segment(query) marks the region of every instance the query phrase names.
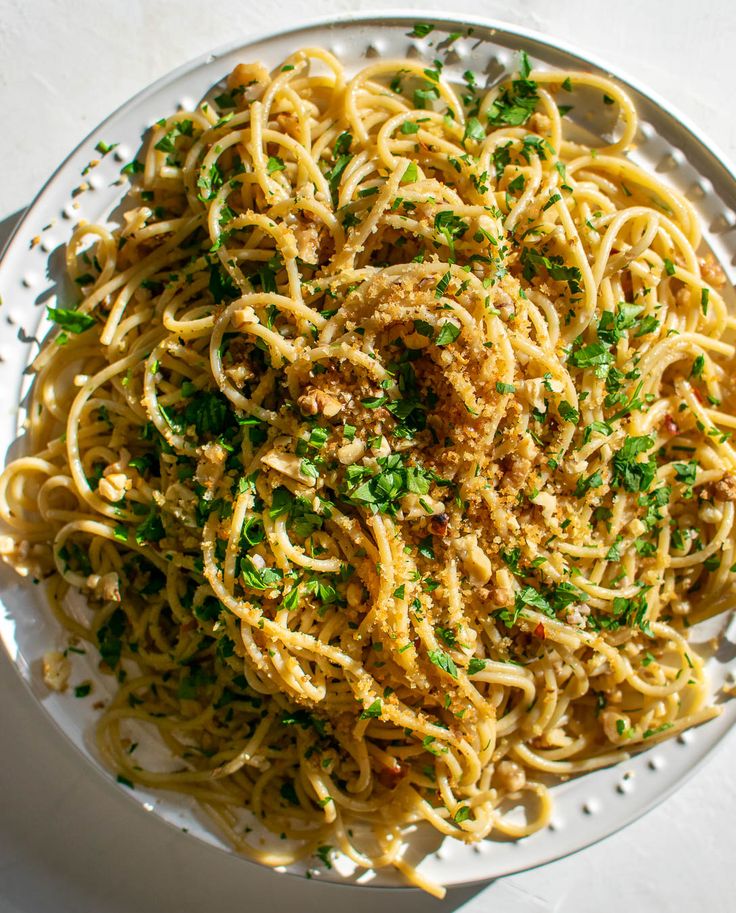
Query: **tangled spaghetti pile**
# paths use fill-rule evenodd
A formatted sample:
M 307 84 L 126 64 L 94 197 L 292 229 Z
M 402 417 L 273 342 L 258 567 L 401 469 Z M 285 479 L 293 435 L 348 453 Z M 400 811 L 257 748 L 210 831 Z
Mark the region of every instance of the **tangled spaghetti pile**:
M 726 405 L 734 346 L 721 338 L 734 324 L 718 291 L 725 278 L 713 260 L 698 259 L 699 228 L 691 205 L 624 156 L 636 133 L 636 110 L 618 85 L 588 73 L 531 71 L 525 55 L 513 80 L 482 90 L 470 72 L 459 91 L 446 82 L 440 60 L 376 62 L 348 81 L 339 61 L 321 49 L 297 51 L 270 74 L 259 64 L 239 65 L 215 100 L 165 118 L 152 128 L 144 158 L 123 169 L 133 176 L 122 226 L 79 225 L 68 247 L 68 272 L 84 298 L 75 309 L 48 311 L 59 327 L 39 352 L 26 455 L 7 466 L 0 482 L 1 515 L 14 532 L 8 559 L 49 579 L 56 611 L 77 644 L 94 644 L 120 688 L 98 721 L 99 750 L 123 781 L 191 793 L 238 847 L 272 866 L 339 848 L 360 867 L 394 866 L 421 887 L 440 893 L 404 858 L 411 824 L 425 819 L 439 832 L 470 843 L 491 835 L 524 836 L 546 825 L 551 807 L 544 775 L 570 775 L 599 768 L 710 717 L 701 660 L 685 642 L 688 625 L 730 607 L 734 587 L 735 415 Z M 594 92 L 618 120 L 619 140 L 595 150 L 565 137 L 563 104 L 579 91 Z M 148 767 L 136 756 L 135 725 L 157 729 L 175 761 L 169 770 Z M 239 813 L 245 808 L 284 841 L 273 849 L 250 837 Z M 519 800 L 527 806 L 524 824 L 506 812 Z M 74 590 L 87 596 L 87 614 L 72 609 Z

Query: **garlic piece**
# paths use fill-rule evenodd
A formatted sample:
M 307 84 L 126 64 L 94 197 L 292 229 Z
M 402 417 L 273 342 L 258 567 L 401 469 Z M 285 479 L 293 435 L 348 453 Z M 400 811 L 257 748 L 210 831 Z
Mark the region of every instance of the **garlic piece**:
M 314 479 L 302 473 L 301 466 L 303 459 L 294 454 L 286 453 L 276 450 L 271 450 L 261 458 L 261 463 L 285 476 L 310 487 L 314 487 L 315 481 Z
M 42 673 L 44 683 L 52 690 L 59 692 L 66 690 L 71 669 L 69 661 L 60 651 L 49 651 L 44 654 L 42 661 Z
M 365 445 L 361 440 L 356 438 L 352 441 L 345 444 L 340 447 L 337 452 L 337 456 L 340 463 L 344 465 L 352 465 L 362 458 L 365 452 Z

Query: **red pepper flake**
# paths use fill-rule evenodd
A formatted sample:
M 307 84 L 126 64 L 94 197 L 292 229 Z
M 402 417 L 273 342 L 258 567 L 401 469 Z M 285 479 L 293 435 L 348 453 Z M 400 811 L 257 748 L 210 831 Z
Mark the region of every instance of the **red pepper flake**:
M 540 639 L 546 639 L 546 631 L 544 626 L 542 622 L 539 622 L 535 628 L 533 632 L 534 636 Z
M 673 416 L 669 414 L 666 414 L 663 423 L 664 428 L 668 435 L 673 436 L 679 434 L 679 427 Z
M 390 767 L 384 766 L 377 772 L 377 778 L 382 785 L 388 789 L 394 789 L 402 779 L 406 776 L 408 769 L 397 761 L 394 766 Z

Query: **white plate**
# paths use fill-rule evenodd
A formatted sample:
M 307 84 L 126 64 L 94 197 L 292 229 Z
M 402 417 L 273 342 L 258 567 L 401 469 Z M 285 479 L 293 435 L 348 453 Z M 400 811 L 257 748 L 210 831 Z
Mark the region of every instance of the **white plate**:
M 589 59 L 531 33 L 507 29 L 488 22 L 459 22 L 416 11 L 405 14 L 352 16 L 320 22 L 224 49 L 189 63 L 140 93 L 94 130 L 57 170 L 30 208 L 7 247 L 0 265 L 0 387 L 5 391 L 0 412 L 0 447 L 5 451 L 16 438 L 23 415 L 17 406 L 27 391 L 29 379 L 24 371 L 46 329 L 41 304 L 54 304 L 63 269 L 63 246 L 77 220 L 104 221 L 119 201 L 124 186 L 116 184 L 121 165 L 132 158 L 147 127 L 176 108 L 192 106 L 239 61 L 256 58 L 272 66 L 300 45 L 323 45 L 337 55 L 351 72 L 376 56 L 401 57 L 418 52 L 432 56 L 434 45 L 448 34 L 474 27 L 473 35 L 456 40 L 444 70 L 452 79 L 469 69 L 494 81 L 514 67 L 516 50 L 524 49 L 538 65 L 609 72 Z M 428 850 L 420 869 L 428 877 L 448 885 L 489 879 L 551 861 L 576 851 L 616 831 L 662 800 L 690 775 L 736 721 L 736 702 L 729 702 L 720 717 L 613 768 L 600 771 L 554 786 L 554 815 L 550 827 L 517 843 L 488 841 L 472 848 L 448 838 L 439 847 L 433 833 L 417 837 L 417 852 Z M 617 74 L 635 100 L 641 116 L 641 135 L 633 158 L 685 193 L 694 202 L 702 218 L 706 240 L 734 282 L 736 258 L 736 180 L 712 148 L 665 105 Z M 2 574 L 0 634 L 13 662 L 49 715 L 89 761 L 100 769 L 89 736 L 96 715 L 92 702 L 49 692 L 40 681 L 39 664 L 44 651 L 65 646 L 65 635 L 49 614 L 39 590 Z M 188 800 L 181 797 L 136 789 L 125 793 L 169 823 L 210 844 L 229 850 Z M 708 669 L 714 692 L 725 682 L 735 680 L 736 628 L 733 624 Z M 111 693 L 112 682 L 98 673 L 93 656 L 73 656 L 72 684 L 92 678 L 95 701 Z M 99 141 L 120 145 L 84 178 L 80 176 Z M 363 873 L 357 883 L 386 886 L 402 883 L 393 872 Z M 324 880 L 342 880 L 350 869 L 339 862 L 333 870 L 313 869 L 312 874 Z M 422 40 L 407 36 L 415 21 L 433 22 L 437 28 Z M 305 874 L 304 862 L 288 868 L 294 874 Z M 84 180 L 90 188 L 73 196 Z

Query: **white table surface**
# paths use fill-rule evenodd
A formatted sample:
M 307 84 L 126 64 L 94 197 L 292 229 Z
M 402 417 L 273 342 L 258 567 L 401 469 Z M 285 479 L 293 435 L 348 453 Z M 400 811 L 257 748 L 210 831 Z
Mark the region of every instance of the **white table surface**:
M 25 690 L 4 653 L 0 656 L 0 913 L 170 913 L 290 911 L 343 913 L 445 911 L 512 913 L 638 913 L 642 911 L 736 911 L 732 866 L 736 812 L 736 777 L 731 760 L 736 744 L 734 732 L 716 756 L 672 798 L 624 831 L 565 860 L 488 884 L 451 890 L 441 903 L 411 891 L 375 891 L 329 886 L 278 875 L 199 844 L 154 819 L 110 787 L 82 761 Z M 0 163 L 0 243 L 50 172 L 98 121 L 149 82 L 204 51 L 249 35 L 332 12 L 397 8 L 388 2 L 329 2 L 325 0 L 220 0 L 216 3 L 187 0 L 0 0 Z M 668 98 L 722 148 L 729 160 L 736 161 L 736 121 L 733 100 L 733 63 L 736 11 L 729 0 L 618 0 L 605 4 L 591 0 L 505 0 L 405 3 L 402 8 L 466 10 L 556 36 L 602 58 Z

